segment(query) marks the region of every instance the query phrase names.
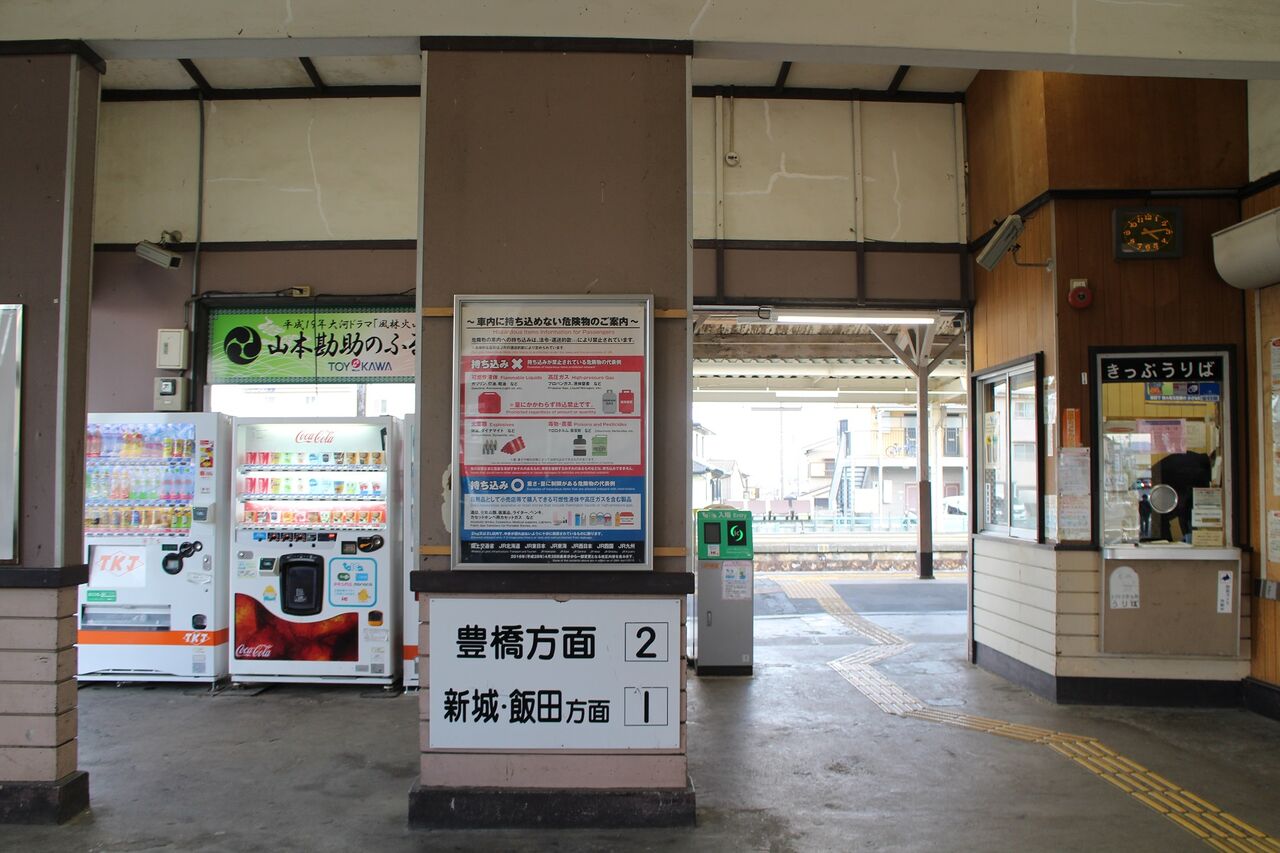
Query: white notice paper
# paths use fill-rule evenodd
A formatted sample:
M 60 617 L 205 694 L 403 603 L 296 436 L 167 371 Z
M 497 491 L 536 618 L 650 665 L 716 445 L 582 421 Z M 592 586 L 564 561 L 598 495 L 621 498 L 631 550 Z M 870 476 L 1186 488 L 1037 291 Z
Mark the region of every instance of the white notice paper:
M 1090 467 L 1090 448 L 1067 448 L 1060 448 L 1058 460 L 1058 493 L 1063 496 L 1088 496 L 1091 492 Z
M 1044 497 L 1044 516 L 1045 538 L 1048 540 L 1058 540 L 1058 495 L 1046 494 Z
M 1273 511 L 1268 512 L 1267 521 L 1267 530 L 1268 558 L 1271 562 L 1280 564 L 1280 511 Z
M 1233 590 L 1234 572 L 1229 570 L 1219 571 L 1218 577 L 1217 606 L 1217 614 L 1227 614 L 1233 612 Z
M 1222 488 L 1194 488 L 1192 498 L 1192 525 L 1196 528 L 1223 528 L 1223 507 Z
M 1091 539 L 1091 503 L 1089 495 L 1064 495 L 1059 495 L 1057 511 L 1057 523 L 1060 541 L 1087 541 Z M 1062 452 L 1065 453 L 1067 449 L 1063 448 Z
M 1140 587 L 1139 578 L 1135 570 L 1131 566 L 1118 566 L 1112 573 L 1108 583 L 1109 609 L 1138 609 L 1140 605 Z
M 1270 350 L 1271 384 L 1273 389 L 1280 389 L 1280 338 L 1270 340 Z
M 753 594 L 752 561 L 747 560 L 724 561 L 723 566 L 722 596 L 723 600 L 750 600 Z

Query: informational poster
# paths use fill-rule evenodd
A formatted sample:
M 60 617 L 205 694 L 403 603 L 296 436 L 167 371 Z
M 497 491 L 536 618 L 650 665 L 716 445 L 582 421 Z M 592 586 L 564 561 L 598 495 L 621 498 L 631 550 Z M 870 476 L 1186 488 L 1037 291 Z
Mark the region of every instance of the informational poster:
M 1219 571 L 1218 577 L 1216 603 L 1216 612 L 1220 614 L 1228 614 L 1234 612 L 1234 572 L 1230 570 Z
M 1044 419 L 1045 457 L 1054 457 L 1057 431 L 1056 427 L 1057 419 L 1057 401 L 1056 380 L 1054 376 L 1045 376 L 1043 380 L 1043 390 L 1042 395 L 1044 411 Z
M 1089 541 L 1092 537 L 1092 514 L 1090 497 L 1086 495 L 1060 495 L 1058 501 L 1058 537 L 1060 541 Z
M 1271 387 L 1274 389 L 1280 389 L 1280 338 L 1274 338 L 1269 341 Z
M 1280 564 L 1280 511 L 1272 510 L 1267 513 L 1267 529 L 1268 559 L 1274 563 Z
M 22 305 L 0 305 L 0 562 L 11 562 L 17 560 L 17 508 L 19 500 L 20 414 L 22 351 Z
M 1044 497 L 1044 520 L 1045 538 L 1048 540 L 1059 540 L 1058 519 L 1058 496 L 1054 494 L 1046 494 Z
M 1160 420 L 1139 420 L 1137 426 L 1138 432 L 1149 436 L 1150 452 L 1156 454 L 1168 454 L 1183 453 L 1187 449 L 1184 427 L 1184 421 L 1180 419 L 1162 419 Z
M 649 521 L 651 300 L 647 297 L 458 297 L 455 306 L 455 356 L 453 554 L 455 567 L 508 569 L 521 567 L 652 568 Z
M 210 316 L 207 382 L 214 384 L 384 383 L 414 381 L 419 317 L 411 306 L 366 309 L 317 307 L 264 309 L 214 309 Z
M 748 560 L 732 560 L 723 562 L 722 567 L 723 576 L 722 587 L 722 600 L 750 600 L 753 596 L 753 562 Z
M 1110 609 L 1138 609 L 1140 605 L 1140 582 L 1138 574 L 1132 567 L 1123 565 L 1118 567 L 1111 573 L 1108 583 L 1108 605 Z
M 1091 493 L 1090 456 L 1090 449 L 1079 447 L 1063 447 L 1060 452 L 1057 475 L 1058 491 L 1060 495 L 1087 496 Z
M 430 598 L 429 603 L 430 748 L 491 749 L 677 749 L 680 745 L 680 640 L 679 601 L 675 599 L 540 599 Z
M 1222 529 L 1224 524 L 1223 499 L 1223 492 L 1221 488 L 1192 488 L 1192 528 L 1209 528 Z

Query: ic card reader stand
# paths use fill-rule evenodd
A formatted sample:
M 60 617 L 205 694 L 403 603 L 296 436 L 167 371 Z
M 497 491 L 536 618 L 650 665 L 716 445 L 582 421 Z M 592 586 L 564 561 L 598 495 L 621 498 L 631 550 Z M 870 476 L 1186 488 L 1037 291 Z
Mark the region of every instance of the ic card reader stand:
M 753 675 L 754 572 L 753 565 L 752 521 L 750 512 L 730 509 L 708 509 L 697 512 L 696 523 L 698 553 L 697 582 L 693 610 L 696 616 L 691 634 L 692 650 L 689 657 L 699 676 L 720 675 Z

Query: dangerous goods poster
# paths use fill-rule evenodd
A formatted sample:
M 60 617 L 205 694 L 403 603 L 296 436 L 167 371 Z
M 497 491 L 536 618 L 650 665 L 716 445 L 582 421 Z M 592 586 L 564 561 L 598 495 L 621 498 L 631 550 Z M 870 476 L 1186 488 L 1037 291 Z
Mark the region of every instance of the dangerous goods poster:
M 455 307 L 455 391 L 454 564 L 461 568 L 513 568 L 543 565 L 622 568 L 651 568 L 649 545 L 649 352 L 651 304 L 647 297 L 546 297 L 529 299 L 458 297 Z

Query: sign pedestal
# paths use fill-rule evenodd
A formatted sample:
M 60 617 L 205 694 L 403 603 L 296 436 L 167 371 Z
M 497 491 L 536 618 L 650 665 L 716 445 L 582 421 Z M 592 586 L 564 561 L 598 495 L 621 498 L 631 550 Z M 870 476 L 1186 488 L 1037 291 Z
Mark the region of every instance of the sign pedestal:
M 414 828 L 517 827 L 640 827 L 693 825 L 696 796 L 687 768 L 686 714 L 685 599 L 693 590 L 693 576 L 683 573 L 589 572 L 417 572 L 412 573 L 410 585 L 420 600 L 421 774 L 410 793 L 409 822 Z

